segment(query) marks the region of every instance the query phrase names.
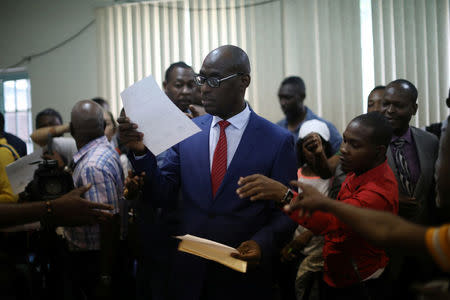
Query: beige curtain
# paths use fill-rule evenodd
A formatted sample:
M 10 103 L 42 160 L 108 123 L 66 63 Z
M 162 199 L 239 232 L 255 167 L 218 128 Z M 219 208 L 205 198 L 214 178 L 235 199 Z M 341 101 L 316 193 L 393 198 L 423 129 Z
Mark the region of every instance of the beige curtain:
M 190 64 L 198 71 L 206 54 L 220 45 L 233 44 L 242 47 L 249 55 L 252 66 L 252 81 L 246 97 L 254 110 L 271 121 L 277 121 L 283 117 L 276 94 L 280 83 L 285 76 L 298 75 L 304 79 L 307 87 L 306 105 L 318 114 L 333 122 L 341 132 L 350 119 L 363 112 L 362 101 L 360 28 L 359 17 L 359 0 L 266 0 L 185 0 L 115 5 L 110 7 L 97 8 L 96 13 L 98 29 L 99 89 L 102 94 L 112 100 L 115 114 L 121 107 L 119 96 L 121 90 L 151 73 L 161 84 L 164 71 L 172 62 L 182 60 Z
M 385 84 L 397 78 L 404 78 L 415 84 L 419 92 L 419 108 L 418 113 L 411 124 L 419 127 L 442 120 L 448 116 L 448 111 L 445 102 L 450 84 L 450 47 L 449 22 L 450 18 L 449 11 L 449 0 L 372 0 L 372 15 L 374 51 L 375 84 Z

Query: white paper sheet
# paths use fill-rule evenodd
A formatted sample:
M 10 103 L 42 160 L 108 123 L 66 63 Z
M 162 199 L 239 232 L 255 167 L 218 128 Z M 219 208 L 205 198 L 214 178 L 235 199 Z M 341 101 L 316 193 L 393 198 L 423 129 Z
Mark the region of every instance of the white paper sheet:
M 37 169 L 39 165 L 38 163 L 29 165 L 37 161 L 42 161 L 42 148 L 40 148 L 31 154 L 23 157 L 16 161 L 6 166 L 6 170 L 11 186 L 13 193 L 17 194 L 23 191 L 28 183 L 32 181 L 35 170 Z
M 121 94 L 123 105 L 128 118 L 134 123 L 138 125 L 138 131 L 144 133 L 144 143 L 153 154 L 157 155 L 176 144 L 200 131 L 200 128 L 193 122 L 180 110 L 175 105 L 158 86 L 156 82 L 152 76 L 148 76 L 124 90 Z

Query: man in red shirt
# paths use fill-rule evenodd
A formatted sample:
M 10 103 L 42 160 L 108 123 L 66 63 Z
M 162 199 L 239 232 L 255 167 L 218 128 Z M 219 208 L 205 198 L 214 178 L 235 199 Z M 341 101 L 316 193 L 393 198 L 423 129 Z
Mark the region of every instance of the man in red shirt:
M 325 236 L 325 242 L 323 253 L 325 262 L 324 269 L 324 280 L 326 284 L 322 290 L 325 294 L 325 299 L 367 299 L 368 294 L 373 299 L 382 299 L 386 296 L 384 287 L 379 279 L 389 261 L 383 249 L 373 246 L 349 227 L 331 214 L 317 211 L 310 216 L 301 216 L 301 211 L 291 212 L 291 218 L 316 234 L 321 234 Z M 397 215 L 398 211 L 398 197 L 397 182 L 393 173 L 386 161 L 386 151 L 392 135 L 392 128 L 386 119 L 379 113 L 375 112 L 358 116 L 349 123 L 343 135 L 344 139 L 340 149 L 342 154 L 341 159 L 342 167 L 349 173 L 340 190 L 337 200 L 356 206 L 391 212 Z M 298 198 L 302 199 L 302 193 Z
M 324 235 L 325 241 L 323 250 L 324 262 L 324 281 L 321 289 L 321 299 L 369 299 L 385 299 L 389 293 L 380 277 L 388 262 L 388 258 L 384 250 L 370 244 L 348 226 L 331 214 L 317 211 L 310 216 L 302 216 L 301 211 L 297 210 L 290 213 L 292 219 L 316 234 Z M 396 179 L 386 160 L 386 152 L 392 136 L 392 127 L 384 116 L 377 112 L 373 112 L 356 117 L 350 122 L 343 135 L 344 139 L 340 149 L 342 154 L 340 158 L 343 170 L 349 172 L 336 200 L 356 206 L 389 212 L 398 214 L 398 188 Z M 248 197 L 254 196 L 250 199 L 270 199 L 287 204 L 289 191 L 282 200 L 273 183 L 254 180 L 243 178 L 239 181 L 241 186 L 237 191 L 240 196 Z M 310 186 L 309 191 L 313 191 L 315 197 L 326 197 Z M 291 203 L 295 207 L 296 197 Z M 298 198 L 303 199 L 301 192 Z M 292 184 L 298 186 L 296 182 Z

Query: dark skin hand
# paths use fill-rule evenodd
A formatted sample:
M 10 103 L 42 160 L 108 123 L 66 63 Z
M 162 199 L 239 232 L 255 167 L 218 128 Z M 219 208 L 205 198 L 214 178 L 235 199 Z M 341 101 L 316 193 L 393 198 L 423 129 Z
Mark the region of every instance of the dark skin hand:
M 231 253 L 231 256 L 235 258 L 243 260 L 248 262 L 249 266 L 257 266 L 260 262 L 262 256 L 261 249 L 257 242 L 253 240 L 249 240 L 242 243 L 241 244 L 237 249 L 238 253 Z
M 305 156 L 309 156 L 313 158 L 313 163 L 311 167 L 315 173 L 319 174 L 321 178 L 330 178 L 334 174 L 337 164 L 330 164 L 330 161 L 327 159 L 320 136 L 316 133 L 311 133 L 304 138 L 303 145 L 303 149 Z M 336 161 L 339 162 L 339 160 Z
M 51 201 L 51 206 L 53 211 L 53 215 L 50 220 L 55 224 L 63 226 L 89 225 L 104 222 L 108 220 L 112 217 L 111 213 L 98 210 L 98 209 L 109 210 L 114 208 L 110 205 L 91 202 L 86 200 L 81 197 L 84 193 L 88 191 L 92 185 L 90 184 L 73 190 L 57 199 Z
M 239 187 L 236 191 L 238 195 L 241 199 L 249 197 L 251 201 L 262 200 L 270 200 L 281 201 L 286 193 L 288 188 L 281 183 L 277 181 L 260 174 L 254 174 L 246 177 L 241 177 L 238 182 Z
M 281 252 L 281 261 L 283 262 L 287 262 L 291 261 L 297 257 L 300 252 L 309 242 L 313 236 L 313 233 L 308 230 L 303 232 L 284 247 Z
M 300 193 L 292 200 L 290 204 L 285 206 L 284 210 L 288 212 L 292 212 L 299 209 L 299 218 L 305 215 L 309 216 L 313 211 L 319 210 L 326 211 L 325 209 L 327 201 L 330 201 L 330 199 L 311 186 L 306 184 L 303 184 L 297 181 L 291 181 L 290 183 L 291 185 L 299 188 Z
M 119 124 L 118 128 L 119 140 L 127 147 L 131 150 L 137 155 L 142 155 L 146 153 L 147 149 L 143 143 L 143 138 L 144 134 L 137 131 L 138 125 L 130 121 L 128 117 L 121 117 L 117 119 L 118 124 Z
M 124 197 L 128 199 L 134 199 L 143 186 L 144 185 L 144 181 L 145 171 L 140 174 L 136 175 L 130 170 L 129 169 L 127 179 L 126 177 L 125 182 Z
M 185 115 L 189 117 L 191 119 L 201 116 L 207 113 L 206 112 L 204 108 L 204 107 L 197 105 L 189 105 L 189 107 L 190 113 L 185 113 Z
M 49 154 L 48 152 L 45 152 L 42 156 L 43 159 L 48 160 L 56 160 L 59 168 L 63 169 L 65 165 L 63 160 L 59 153 L 55 151 L 53 151 L 53 154 Z

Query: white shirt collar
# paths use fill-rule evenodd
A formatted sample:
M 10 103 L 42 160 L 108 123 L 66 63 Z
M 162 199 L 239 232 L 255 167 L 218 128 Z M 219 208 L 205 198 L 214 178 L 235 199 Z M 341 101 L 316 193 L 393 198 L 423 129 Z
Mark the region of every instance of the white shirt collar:
M 244 110 L 239 113 L 228 119 L 227 120 L 231 125 L 238 129 L 241 129 L 246 125 L 249 118 L 251 112 L 248 105 L 246 103 L 246 106 Z M 217 125 L 218 122 L 222 120 L 221 118 L 217 116 L 213 116 L 211 127 L 212 128 Z

